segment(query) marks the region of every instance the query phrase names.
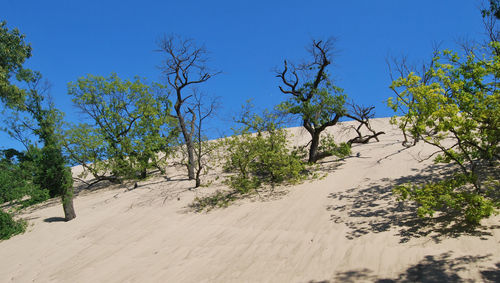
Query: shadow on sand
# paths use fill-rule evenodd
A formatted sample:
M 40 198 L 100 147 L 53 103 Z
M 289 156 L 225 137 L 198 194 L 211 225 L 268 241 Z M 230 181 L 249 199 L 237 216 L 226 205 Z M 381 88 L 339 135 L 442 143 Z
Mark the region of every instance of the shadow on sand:
M 345 237 L 349 239 L 353 239 L 369 233 L 375 233 L 384 232 L 396 228 L 401 243 L 407 242 L 412 238 L 429 237 L 436 242 L 440 242 L 443 237 L 458 237 L 462 235 L 472 235 L 484 238 L 493 234 L 488 229 L 500 228 L 498 225 L 489 227 L 483 226 L 469 226 L 463 223 L 454 222 L 452 214 L 423 219 L 418 217 L 416 213 L 416 206 L 408 202 L 398 202 L 391 191 L 395 186 L 410 182 L 415 183 L 422 183 L 439 180 L 448 176 L 454 172 L 451 168 L 440 165 L 432 165 L 412 176 L 408 176 L 395 179 L 384 179 L 375 183 L 368 179 L 360 181 L 360 186 L 336 193 L 331 193 L 328 197 L 335 200 L 335 205 L 328 205 L 327 210 L 331 212 L 331 220 L 337 223 L 344 223 L 350 230 Z
M 57 222 L 64 222 L 66 221 L 65 218 L 61 217 L 50 217 L 43 220 L 43 221 L 48 223 Z
M 337 272 L 333 280 L 313 281 L 308 282 L 326 283 L 331 282 L 369 282 L 385 283 L 394 282 L 475 282 L 472 280 L 462 278 L 458 273 L 462 271 L 467 271 L 470 265 L 481 265 L 482 262 L 490 258 L 492 255 L 480 256 L 465 256 L 452 259 L 451 252 L 436 255 L 430 255 L 426 256 L 419 262 L 415 265 L 411 266 L 394 278 L 379 278 L 369 269 L 363 269 L 351 270 L 343 272 Z M 484 282 L 499 282 L 500 276 L 500 263 L 496 263 L 496 268 L 480 267 L 479 275 Z

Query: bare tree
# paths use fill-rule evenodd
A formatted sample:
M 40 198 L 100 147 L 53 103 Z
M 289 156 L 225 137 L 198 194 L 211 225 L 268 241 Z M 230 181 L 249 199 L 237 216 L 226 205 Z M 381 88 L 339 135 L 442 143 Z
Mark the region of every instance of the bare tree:
M 500 41 L 500 31 L 498 27 L 497 23 L 500 18 L 500 1 L 496 0 L 490 0 L 490 6 L 488 8 L 484 2 L 481 11 L 483 18 L 483 24 L 488 40 L 482 44 L 487 47 L 491 42 L 496 42 Z M 500 57 L 500 50 L 498 47 L 494 47 L 493 50 L 496 55 Z
M 208 163 L 211 155 L 216 148 L 215 145 L 210 143 L 204 133 L 204 122 L 213 116 L 219 105 L 217 98 L 213 98 L 207 103 L 205 103 L 203 95 L 195 91 L 194 92 L 194 106 L 188 109 L 192 114 L 196 124 L 195 127 L 195 133 L 194 140 L 195 148 L 194 150 L 196 158 L 195 177 L 195 189 L 201 185 L 201 176 L 203 172 L 207 170 L 209 166 Z
M 193 141 L 196 128 L 196 114 L 194 110 L 187 105 L 188 100 L 192 98 L 193 94 L 186 94 L 186 87 L 200 84 L 208 80 L 219 73 L 211 70 L 207 68 L 208 52 L 204 46 L 197 46 L 192 39 L 184 39 L 178 36 L 165 36 L 158 41 L 159 51 L 165 55 L 160 68 L 169 86 L 173 89 L 175 97 L 175 102 L 174 106 L 175 114 L 170 114 L 177 119 L 187 150 L 188 159 L 187 166 L 189 179 L 196 179 L 195 172 L 196 163 L 195 150 L 195 145 Z
M 357 136 L 349 140 L 347 144 L 359 143 L 364 144 L 368 143 L 371 139 L 375 139 L 378 143 L 379 139 L 378 136 L 386 133 L 381 131 L 377 132 L 373 129 L 370 123 L 370 119 L 375 116 L 374 110 L 375 106 L 369 106 L 369 107 L 358 105 L 353 103 L 349 103 L 351 110 L 345 115 L 348 117 L 358 122 L 359 123 L 356 127 L 352 126 L 356 132 Z M 364 126 L 371 134 L 363 134 L 361 130 Z

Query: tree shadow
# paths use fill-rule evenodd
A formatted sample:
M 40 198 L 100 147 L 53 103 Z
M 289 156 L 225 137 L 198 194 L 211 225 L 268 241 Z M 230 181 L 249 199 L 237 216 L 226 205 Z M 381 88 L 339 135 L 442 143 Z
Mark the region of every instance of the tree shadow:
M 495 268 L 491 268 L 486 270 L 480 271 L 480 272 L 482 276 L 485 281 L 498 282 L 500 282 L 500 262 L 498 263 L 496 263 L 496 270 Z
M 74 195 L 77 196 L 81 194 L 82 193 L 95 192 L 109 187 L 115 185 L 119 185 L 121 184 L 116 184 L 108 180 L 104 180 L 98 181 L 96 179 L 92 179 L 87 182 L 85 182 L 78 180 L 74 180 Z
M 47 223 L 58 222 L 66 222 L 66 219 L 62 217 L 50 217 L 43 220 L 43 221 Z
M 336 279 L 332 282 L 346 282 L 350 283 L 363 282 L 371 281 L 372 282 L 376 280 L 376 276 L 372 275 L 372 271 L 369 269 L 363 268 L 365 269 L 359 269 L 342 272 L 337 272 L 335 278 Z
M 410 267 L 404 272 L 398 275 L 398 277 L 393 279 L 379 279 L 375 282 L 381 283 L 396 282 L 474 282 L 474 280 L 462 278 L 459 274 L 460 271 L 468 270 L 471 264 L 477 264 L 488 259 L 491 255 L 481 256 L 466 256 L 455 258 L 451 258 L 451 253 L 447 252 L 436 256 L 432 255 L 427 256 L 417 264 Z M 481 274 L 484 271 L 480 271 Z
M 342 158 L 338 158 L 333 156 L 321 160 L 316 163 L 316 167 L 310 172 L 313 172 L 321 174 L 328 174 L 338 170 L 339 167 L 343 166 L 346 162 L 346 160 L 350 158 L 354 158 L 354 156 L 350 156 Z
M 119 183 L 115 183 L 108 180 L 103 180 L 97 181 L 95 178 L 85 182 L 79 180 L 75 180 L 74 195 L 78 196 L 83 193 L 91 193 L 110 188 L 125 188 L 129 191 L 143 187 L 147 187 L 160 184 L 167 183 L 175 183 L 177 182 L 192 181 L 183 175 L 177 175 L 169 176 L 157 174 L 152 174 L 148 178 L 140 180 L 134 179 L 126 179 Z
M 458 274 L 462 271 L 468 271 L 471 266 L 476 266 L 489 259 L 492 255 L 478 256 L 464 256 L 453 259 L 451 251 L 437 255 L 428 255 L 416 264 L 409 267 L 394 278 L 381 278 L 374 274 L 372 270 L 366 268 L 337 272 L 334 276 L 331 281 L 327 280 L 319 281 L 308 281 L 311 282 L 374 282 L 381 283 L 406 282 L 475 282 L 471 279 L 463 278 Z M 485 282 L 499 282 L 500 263 L 497 263 L 497 268 L 491 268 L 483 270 L 477 270 Z M 480 269 L 485 267 L 478 267 Z
M 362 180 L 360 186 L 336 193 L 332 193 L 327 197 L 335 200 L 335 204 L 327 205 L 327 210 L 331 212 L 331 220 L 337 223 L 343 223 L 350 228 L 345 237 L 349 239 L 354 239 L 369 233 L 380 233 L 396 228 L 401 243 L 408 242 L 411 238 L 429 237 L 436 242 L 440 242 L 445 237 L 458 237 L 462 235 L 473 235 L 485 239 L 493 234 L 488 229 L 499 228 L 498 224 L 490 227 L 482 226 L 471 226 L 459 221 L 454 221 L 455 215 L 444 214 L 431 218 L 418 218 L 416 210 L 416 205 L 409 202 L 399 202 L 391 192 L 395 186 L 407 183 L 422 183 L 439 180 L 448 177 L 456 171 L 452 168 L 439 165 L 431 165 L 416 175 L 403 177 L 396 179 L 384 179 L 380 182 L 373 183 L 368 179 Z

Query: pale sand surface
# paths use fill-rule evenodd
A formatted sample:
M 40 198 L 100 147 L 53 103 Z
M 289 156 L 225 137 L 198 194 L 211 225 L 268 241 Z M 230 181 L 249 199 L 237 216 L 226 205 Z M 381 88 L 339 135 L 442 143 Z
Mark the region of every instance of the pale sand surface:
M 244 200 L 224 209 L 218 209 L 205 213 L 188 212 L 186 207 L 194 197 L 214 190 L 214 188 L 202 188 L 197 191 L 188 190 L 194 183 L 184 180 L 183 171 L 170 171 L 170 181 L 160 178 L 143 181 L 136 190 L 119 187 L 83 192 L 75 199 L 77 218 L 67 223 L 56 220 L 63 215 L 61 205 L 55 200 L 42 207 L 24 212 L 19 216 L 29 220 L 30 225 L 26 233 L 0 243 L 0 282 L 284 282 L 374 282 L 380 280 L 438 282 L 469 280 L 480 282 L 498 280 L 500 271 L 500 216 L 495 216 L 482 222 L 483 226 L 473 233 L 457 233 L 453 230 L 430 233 L 429 227 L 419 226 L 412 209 L 395 201 L 390 192 L 392 186 L 411 180 L 426 180 L 441 175 L 431 160 L 420 162 L 416 160 L 431 153 L 433 149 L 421 145 L 402 151 L 400 132 L 389 124 L 387 119 L 374 119 L 374 129 L 386 131 L 379 143 L 355 146 L 351 157 L 339 162 L 322 164 L 330 172 L 326 178 L 286 188 L 289 193 L 264 200 Z M 337 136 L 344 137 L 337 126 Z M 444 230 L 435 224 L 434 230 Z M 298 134 L 300 129 L 290 129 Z

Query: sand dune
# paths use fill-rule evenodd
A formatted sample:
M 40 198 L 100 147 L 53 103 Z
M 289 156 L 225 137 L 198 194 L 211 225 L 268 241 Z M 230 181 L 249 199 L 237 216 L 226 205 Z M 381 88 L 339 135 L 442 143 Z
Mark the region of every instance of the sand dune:
M 439 282 L 467 280 L 499 282 L 500 274 L 500 217 L 496 216 L 482 222 L 483 226 L 472 232 L 455 231 L 436 225 L 427 226 L 416 218 L 414 211 L 409 205 L 396 202 L 389 191 L 394 185 L 410 181 L 423 181 L 439 176 L 439 169 L 431 160 L 417 161 L 433 152 L 432 148 L 421 145 L 402 151 L 400 133 L 389 124 L 387 119 L 374 119 L 374 129 L 386 131 L 379 142 L 353 147 L 353 156 L 342 161 L 322 163 L 322 168 L 330 172 L 326 178 L 286 188 L 287 193 L 264 200 L 242 200 L 225 209 L 218 209 L 205 213 L 188 212 L 186 207 L 195 196 L 207 193 L 216 188 L 202 188 L 197 191 L 191 191 L 192 182 L 184 180 L 181 172 L 171 171 L 169 181 L 159 178 L 141 182 L 139 188 L 132 190 L 126 187 L 106 188 L 89 192 L 82 192 L 75 200 L 77 219 L 67 223 L 58 220 L 63 214 L 60 204 L 54 201 L 40 208 L 23 212 L 21 217 L 29 220 L 30 225 L 26 233 L 0 243 L 0 282 L 269 282 L 374 282 L 379 280 Z M 338 126 L 333 130 L 337 136 L 345 139 L 347 134 Z M 300 129 L 291 129 L 298 136 Z

